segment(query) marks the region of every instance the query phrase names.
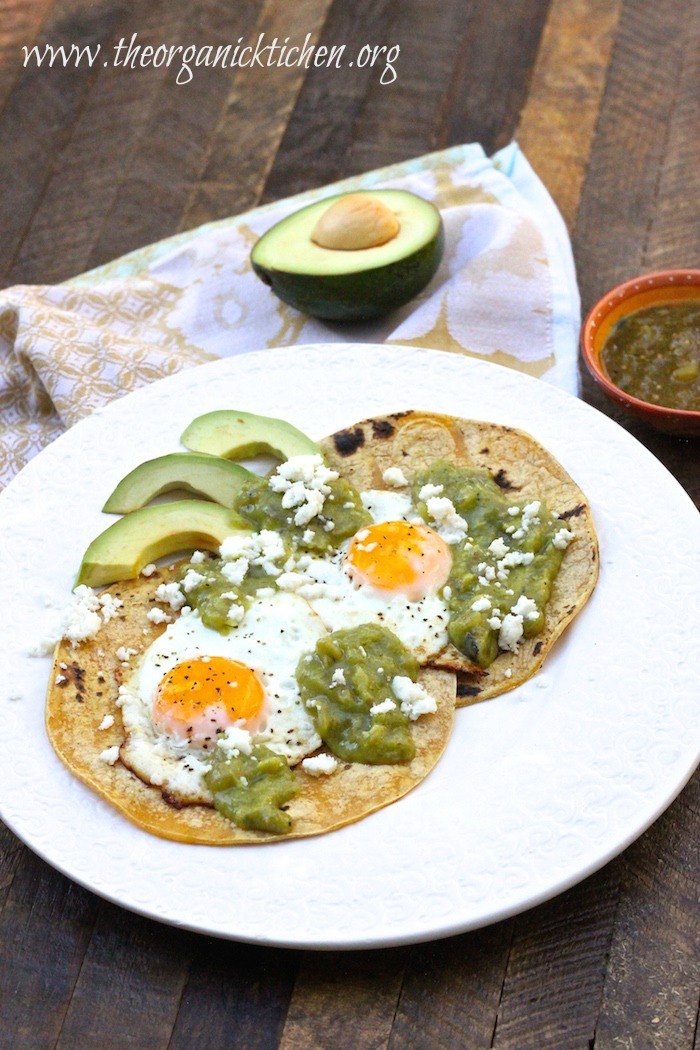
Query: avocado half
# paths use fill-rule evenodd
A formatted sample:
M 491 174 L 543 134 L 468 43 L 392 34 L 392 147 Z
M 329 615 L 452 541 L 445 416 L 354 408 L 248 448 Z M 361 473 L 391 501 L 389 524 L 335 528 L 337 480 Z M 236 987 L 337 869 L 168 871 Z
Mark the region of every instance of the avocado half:
M 292 214 L 274 226 L 259 239 L 251 252 L 251 262 L 255 272 L 281 300 L 301 311 L 324 320 L 347 321 L 368 320 L 388 313 L 409 301 L 425 287 L 437 271 L 444 249 L 444 230 L 440 211 L 431 203 L 405 190 L 378 190 L 337 195 L 314 203 Z M 392 212 L 397 219 L 398 231 L 382 243 L 366 247 L 326 247 L 311 238 L 324 215 L 350 197 L 361 203 L 363 197 Z

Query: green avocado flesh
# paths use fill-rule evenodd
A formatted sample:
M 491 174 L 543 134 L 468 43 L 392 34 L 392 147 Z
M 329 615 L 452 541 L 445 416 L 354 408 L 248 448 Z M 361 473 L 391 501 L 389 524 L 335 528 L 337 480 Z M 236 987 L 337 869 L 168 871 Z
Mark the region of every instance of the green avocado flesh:
M 264 745 L 255 745 L 249 755 L 232 752 L 216 747 L 212 763 L 204 778 L 213 796 L 214 807 L 224 816 L 240 827 L 279 834 L 290 832 L 292 821 L 283 808 L 297 793 L 297 784 L 285 758 L 276 754 Z
M 227 507 L 232 506 L 237 491 L 250 474 L 245 468 L 227 459 L 195 453 L 171 453 L 142 463 L 122 479 L 112 493 L 102 509 L 107 513 L 128 514 L 144 506 L 160 495 L 175 490 L 188 491 Z
M 486 470 L 459 468 L 441 461 L 418 473 L 414 481 L 413 494 L 419 513 L 428 516 L 419 495 L 424 484 L 443 485 L 441 496 L 448 497 L 468 524 L 468 536 L 465 542 L 451 546 L 453 561 L 448 583 L 450 596 L 447 602 L 450 615 L 448 635 L 453 645 L 482 668 L 488 667 L 498 655 L 500 627 L 487 622 L 495 617 L 502 622 L 521 597 L 531 599 L 538 608 L 522 617 L 523 637 L 530 637 L 542 631 L 546 605 L 565 550 L 553 543 L 556 535 L 567 523 L 551 513 L 542 501 L 515 499 L 506 495 Z M 487 599 L 488 608 L 471 608 L 480 599 Z M 488 548 L 495 542 L 497 551 L 507 547 L 507 553 L 498 554 Z
M 381 625 L 365 624 L 354 628 L 335 631 L 319 640 L 313 653 L 302 657 L 297 667 L 296 676 L 302 698 L 323 741 L 336 756 L 346 761 L 379 764 L 410 761 L 416 755 L 409 719 L 402 711 L 392 692 L 392 679 L 398 675 L 417 680 L 418 663 L 391 631 Z M 388 698 L 395 701 L 395 707 L 382 713 L 370 714 L 371 707 Z
M 409 301 L 425 287 L 437 271 L 444 249 L 444 232 L 440 212 L 430 203 L 405 190 L 378 190 L 371 193 L 395 212 L 400 224 L 399 234 L 384 244 L 369 248 L 350 250 L 327 249 L 311 241 L 311 234 L 319 218 L 341 195 L 316 202 L 287 217 L 264 234 L 252 249 L 251 260 L 254 271 L 280 299 L 303 312 L 322 319 L 343 321 L 366 320 L 386 314 Z
M 182 435 L 181 442 L 192 451 L 235 460 L 247 458 L 263 453 L 269 454 L 284 460 L 300 455 L 320 455 L 319 447 L 298 429 L 285 421 L 242 411 L 230 410 L 218 410 L 201 415 L 191 422 Z
M 217 504 L 196 500 L 184 500 L 144 507 L 118 520 L 96 537 L 85 552 L 76 583 L 96 587 L 136 577 L 147 564 L 180 551 L 198 548 L 217 551 L 226 537 L 239 532 L 250 532 L 247 524 L 232 511 Z

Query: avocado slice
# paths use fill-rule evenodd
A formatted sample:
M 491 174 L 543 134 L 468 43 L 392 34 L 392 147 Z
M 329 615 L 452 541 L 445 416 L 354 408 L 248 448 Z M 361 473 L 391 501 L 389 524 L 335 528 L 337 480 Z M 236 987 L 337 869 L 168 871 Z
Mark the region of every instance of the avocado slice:
M 172 453 L 143 462 L 121 480 L 108 499 L 103 508 L 106 513 L 128 514 L 146 505 L 159 495 L 172 490 L 183 490 L 191 492 L 227 507 L 232 507 L 236 495 L 243 483 L 250 479 L 251 473 L 243 467 L 226 459 L 197 453 Z
M 248 525 L 232 511 L 217 504 L 198 500 L 182 500 L 144 507 L 116 521 L 93 540 L 84 554 L 76 583 L 96 587 L 136 577 L 144 566 L 157 559 L 183 550 L 202 549 L 217 551 L 225 538 L 233 534 L 251 531 Z
M 182 443 L 191 450 L 233 460 L 252 457 L 265 452 L 283 460 L 299 455 L 320 455 L 320 448 L 304 434 L 286 421 L 242 411 L 228 410 L 218 410 L 199 416 L 186 428 L 181 438 Z
M 440 211 L 431 203 L 405 190 L 378 190 L 338 195 L 311 204 L 287 217 L 267 231 L 256 243 L 251 253 L 251 263 L 255 272 L 280 299 L 303 312 L 325 320 L 348 321 L 365 320 L 381 316 L 406 303 L 425 287 L 437 271 L 444 250 L 444 231 Z

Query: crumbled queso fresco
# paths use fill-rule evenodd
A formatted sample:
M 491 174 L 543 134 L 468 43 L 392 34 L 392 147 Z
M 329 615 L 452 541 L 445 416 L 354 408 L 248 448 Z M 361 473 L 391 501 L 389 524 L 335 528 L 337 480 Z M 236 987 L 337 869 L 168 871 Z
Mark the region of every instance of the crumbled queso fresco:
M 283 509 L 295 509 L 292 522 L 299 526 L 305 525 L 322 512 L 326 497 L 332 493 L 328 482 L 338 479 L 339 474 L 325 465 L 320 455 L 307 455 L 294 457 L 280 464 L 269 480 L 269 486 L 274 492 L 283 493 L 282 504 Z

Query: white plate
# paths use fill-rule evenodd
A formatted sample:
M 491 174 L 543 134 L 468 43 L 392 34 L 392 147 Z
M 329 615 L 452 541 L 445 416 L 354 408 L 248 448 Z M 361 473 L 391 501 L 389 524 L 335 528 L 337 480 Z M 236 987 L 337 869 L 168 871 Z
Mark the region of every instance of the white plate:
M 597 869 L 642 833 L 679 792 L 700 759 L 700 709 L 697 640 L 700 541 L 697 511 L 674 479 L 644 448 L 608 418 L 560 390 L 507 369 L 455 355 L 402 347 L 317 345 L 245 355 L 189 370 L 128 396 L 79 424 L 33 460 L 0 497 L 0 558 L 5 666 L 0 704 L 0 795 L 3 819 L 35 852 L 68 876 L 113 902 L 159 920 L 206 933 L 265 944 L 327 948 L 373 947 L 425 940 L 485 925 L 549 898 Z M 140 460 L 178 449 L 180 431 L 197 413 L 229 406 L 285 417 L 316 438 L 367 416 L 414 407 L 494 421 L 527 429 L 564 464 L 591 501 L 601 545 L 601 576 L 594 595 L 533 681 L 491 702 L 460 710 L 446 754 L 429 778 L 403 800 L 350 827 L 319 838 L 236 849 L 178 845 L 149 836 L 126 821 L 68 773 L 54 755 L 43 732 L 43 707 L 49 660 L 27 655 L 66 600 L 85 545 L 108 523 L 98 510 L 116 482 Z

